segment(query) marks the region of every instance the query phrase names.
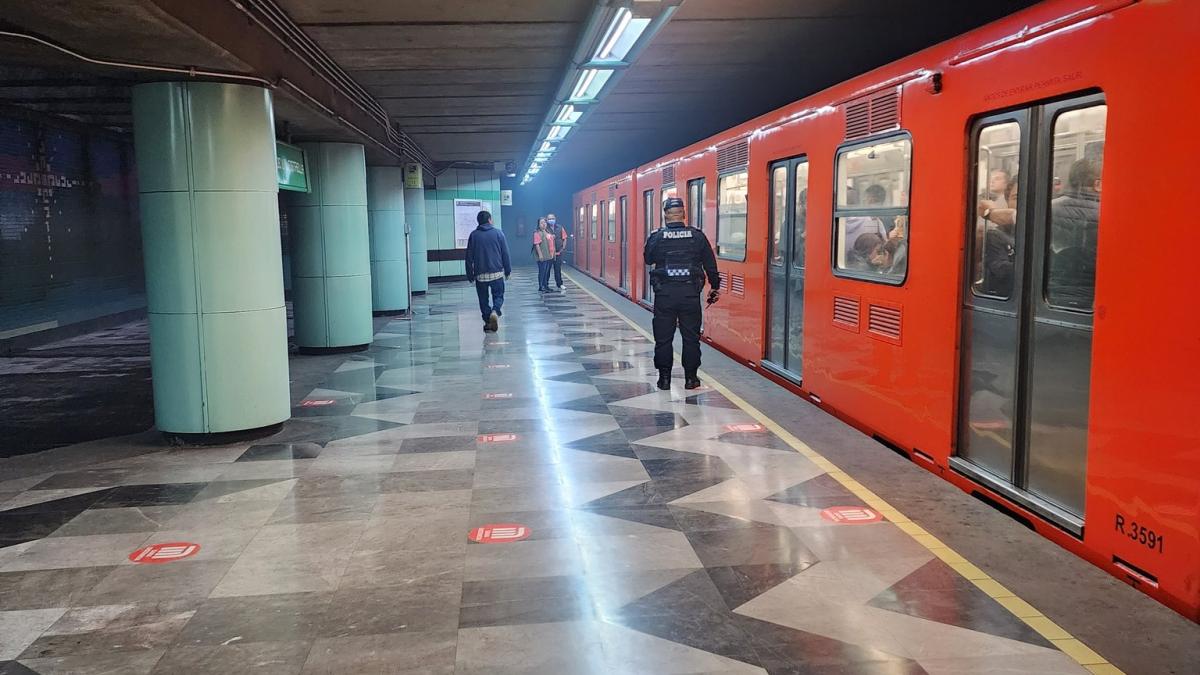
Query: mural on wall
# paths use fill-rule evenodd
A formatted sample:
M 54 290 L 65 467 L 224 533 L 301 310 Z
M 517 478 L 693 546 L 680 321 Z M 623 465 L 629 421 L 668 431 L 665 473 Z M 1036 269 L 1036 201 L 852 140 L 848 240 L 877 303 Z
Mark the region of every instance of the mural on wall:
M 132 142 L 109 132 L 0 115 L 0 333 L 40 322 L 63 322 L 139 306 L 144 286 Z

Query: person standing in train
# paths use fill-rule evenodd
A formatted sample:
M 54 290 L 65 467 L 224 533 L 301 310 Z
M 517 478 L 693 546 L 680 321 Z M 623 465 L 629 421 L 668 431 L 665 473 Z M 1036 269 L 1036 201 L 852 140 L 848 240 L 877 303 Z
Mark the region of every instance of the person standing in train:
M 664 226 L 650 235 L 644 247 L 644 263 L 654 267 L 650 274 L 654 290 L 654 316 L 652 324 L 655 343 L 654 364 L 659 373 L 657 385 L 660 390 L 670 390 L 673 364 L 673 341 L 677 326 L 683 339 L 682 364 L 685 369 L 685 389 L 697 389 L 701 384 L 697 374 L 701 361 L 699 339 L 702 317 L 700 299 L 706 276 L 712 289 L 708 298 L 710 305 L 719 298 L 720 279 L 713 249 L 703 231 L 688 226 L 684 218 L 684 201 L 677 197 L 671 197 L 664 201 Z
M 558 292 L 563 292 L 562 262 L 568 236 L 566 229 L 563 225 L 559 224 L 554 213 L 550 213 L 546 215 L 547 229 L 554 239 L 556 253 L 551 263 Z

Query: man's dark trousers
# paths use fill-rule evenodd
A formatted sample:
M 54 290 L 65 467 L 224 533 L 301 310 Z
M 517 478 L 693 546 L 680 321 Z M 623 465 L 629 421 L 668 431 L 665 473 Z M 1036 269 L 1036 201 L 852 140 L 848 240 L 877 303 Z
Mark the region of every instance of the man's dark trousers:
M 695 284 L 682 282 L 664 282 L 656 285 L 654 300 L 653 333 L 655 341 L 654 364 L 657 370 L 671 369 L 673 364 L 673 340 L 677 326 L 683 339 L 682 364 L 686 375 L 695 375 L 701 361 L 699 339 L 702 316 L 700 293 Z
M 563 288 L 562 266 L 562 255 L 560 254 L 554 257 L 551 261 L 553 269 L 557 288 Z M 555 242 L 558 243 L 562 245 L 560 242 Z
M 504 301 L 505 283 L 504 277 L 490 282 L 476 282 L 475 285 L 478 297 L 480 310 L 485 323 L 489 321 L 492 310 L 499 314 Z M 491 296 L 491 301 L 489 304 L 489 291 Z

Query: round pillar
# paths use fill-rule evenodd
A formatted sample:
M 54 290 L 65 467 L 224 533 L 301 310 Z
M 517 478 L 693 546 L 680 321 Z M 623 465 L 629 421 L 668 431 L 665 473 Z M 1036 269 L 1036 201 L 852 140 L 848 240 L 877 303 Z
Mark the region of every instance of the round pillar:
M 403 179 L 403 170 L 399 167 L 367 167 L 367 196 L 371 262 L 372 307 L 376 314 L 390 314 L 403 312 L 409 310 L 409 282 L 408 277 L 409 257 L 405 231 L 405 213 Z
M 373 339 L 369 235 L 368 231 L 365 159 L 363 146 L 358 144 L 321 142 L 300 144 L 306 153 L 310 185 L 310 193 L 287 193 L 287 203 L 293 284 L 294 339 L 298 347 L 305 352 L 343 351 L 365 349 Z
M 426 226 L 426 212 L 423 188 L 411 188 L 405 187 L 404 192 L 405 215 L 409 230 L 410 276 L 412 292 L 416 294 L 424 294 L 428 289 L 428 250 Z
M 185 435 L 242 431 L 275 425 L 290 418 L 290 404 L 286 314 L 282 280 L 272 104 L 269 92 L 256 86 L 196 82 L 135 85 L 132 101 L 151 349 L 151 362 L 156 426 L 164 432 Z

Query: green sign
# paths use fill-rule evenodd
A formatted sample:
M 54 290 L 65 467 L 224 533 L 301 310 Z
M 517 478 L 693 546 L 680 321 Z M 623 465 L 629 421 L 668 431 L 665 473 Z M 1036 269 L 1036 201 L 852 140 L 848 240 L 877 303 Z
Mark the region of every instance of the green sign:
M 302 192 L 309 192 L 310 188 L 307 177 L 305 155 L 303 150 L 297 147 L 280 142 L 276 143 L 276 154 L 278 185 L 281 190 L 286 190 Z

